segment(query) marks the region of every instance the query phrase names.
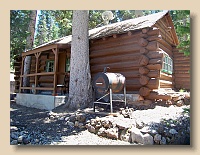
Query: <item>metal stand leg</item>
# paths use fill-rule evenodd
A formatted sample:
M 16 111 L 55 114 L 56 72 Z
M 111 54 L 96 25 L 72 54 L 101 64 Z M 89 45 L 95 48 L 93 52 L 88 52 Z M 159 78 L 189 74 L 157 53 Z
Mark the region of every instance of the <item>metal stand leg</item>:
M 126 83 L 124 83 L 124 97 L 125 107 L 126 109 Z
M 113 113 L 113 109 L 112 100 L 112 89 L 110 87 L 110 107 L 111 113 Z
M 95 103 L 93 103 L 93 110 L 95 113 Z

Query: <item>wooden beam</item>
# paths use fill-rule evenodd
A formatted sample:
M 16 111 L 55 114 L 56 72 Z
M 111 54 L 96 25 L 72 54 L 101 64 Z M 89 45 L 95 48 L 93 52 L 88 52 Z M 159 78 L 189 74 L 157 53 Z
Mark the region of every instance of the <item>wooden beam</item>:
M 48 75 L 54 75 L 56 73 L 54 72 L 43 72 L 41 73 L 33 73 L 33 74 L 21 75 L 20 77 L 30 76 L 41 75 L 45 75 L 43 76 Z
M 54 45 L 48 45 L 34 49 L 26 52 L 23 52 L 22 55 L 23 56 L 31 55 L 36 53 L 45 51 L 50 50 L 54 48 L 57 48 L 57 44 L 52 44 Z
M 53 48 L 52 50 L 55 56 L 57 53 L 57 48 Z
M 36 58 L 36 59 L 39 58 L 40 54 L 41 56 L 41 52 L 37 52 L 39 53 L 34 53 L 34 54 Z
M 30 87 L 21 87 L 21 89 L 27 89 L 31 90 L 29 89 L 42 90 L 53 90 L 55 88 L 43 87 L 34 87 L 36 88 Z

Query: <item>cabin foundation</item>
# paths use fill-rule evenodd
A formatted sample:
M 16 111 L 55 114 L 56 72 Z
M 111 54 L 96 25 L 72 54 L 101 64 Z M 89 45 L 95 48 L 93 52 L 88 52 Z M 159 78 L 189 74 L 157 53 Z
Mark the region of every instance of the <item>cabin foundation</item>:
M 31 94 L 17 93 L 16 99 L 16 103 L 20 105 L 22 105 L 28 107 L 36 108 L 40 109 L 49 110 L 49 111 L 57 107 L 62 104 L 66 104 L 65 103 L 67 99 L 67 96 L 56 96 L 46 95 L 42 95 L 36 94 L 38 95 Z

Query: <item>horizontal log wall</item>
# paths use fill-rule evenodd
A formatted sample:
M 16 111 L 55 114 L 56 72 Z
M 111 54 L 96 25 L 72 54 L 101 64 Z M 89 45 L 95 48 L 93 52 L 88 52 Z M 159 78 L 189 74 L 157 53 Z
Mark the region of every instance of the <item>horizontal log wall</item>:
M 14 76 L 14 80 L 15 80 L 14 84 L 15 88 L 14 92 L 17 93 L 19 92 L 20 82 L 21 69 L 22 65 L 21 67 L 22 61 L 22 57 L 19 56 L 15 58 L 14 61 L 15 61 L 14 64 L 14 71 L 15 69 Z
M 185 89 L 190 90 L 190 56 L 185 56 L 184 53 L 179 52 L 178 50 L 175 50 L 173 51 L 174 55 L 174 76 L 175 88 L 180 89 Z
M 142 96 L 149 95 L 148 93 L 154 89 L 165 88 L 172 88 L 174 84 L 165 84 L 172 81 L 172 77 L 164 78 L 161 76 L 161 72 L 164 54 L 165 52 L 172 57 L 172 45 L 171 47 L 170 42 L 166 36 L 162 39 L 162 35 L 165 31 L 158 28 L 149 28 L 134 32 L 130 32 L 127 34 L 119 35 L 115 35 L 108 37 L 94 40 L 90 41 L 90 59 L 92 78 L 97 73 L 103 71 L 104 67 L 110 67 L 109 72 L 117 72 L 122 74 L 126 77 L 127 83 L 127 92 L 138 91 L 140 92 Z M 161 79 L 162 83 L 158 80 Z M 167 82 L 162 82 L 165 80 Z
M 104 67 L 109 67 L 111 68 L 106 71 L 110 72 L 114 72 L 123 74 L 126 78 L 126 83 L 127 91 L 128 93 L 133 92 L 138 92 L 139 90 L 142 86 L 140 82 L 141 75 L 139 71 L 140 67 L 148 64 L 149 60 L 149 58 L 143 54 L 147 51 L 146 46 L 147 46 L 149 42 L 146 38 L 149 36 L 141 30 L 139 31 L 133 32 L 129 32 L 125 34 L 119 35 L 113 35 L 113 36 L 95 40 L 90 41 L 90 61 L 92 78 L 99 72 L 103 71 Z M 152 45 L 149 45 L 149 48 L 155 49 L 157 45 L 153 43 Z M 150 73 L 150 75 L 157 74 L 155 73 Z

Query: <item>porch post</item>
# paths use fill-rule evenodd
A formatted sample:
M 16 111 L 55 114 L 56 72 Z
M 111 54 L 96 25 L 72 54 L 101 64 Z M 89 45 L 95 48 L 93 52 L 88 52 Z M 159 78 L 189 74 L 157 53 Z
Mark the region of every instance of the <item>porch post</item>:
M 56 95 L 57 87 L 57 79 L 58 65 L 58 49 L 57 48 L 53 48 L 52 50 L 55 56 L 54 67 L 54 77 L 53 90 L 53 94 L 51 95 L 55 96 Z
M 21 89 L 23 82 L 23 76 L 22 78 L 24 67 L 24 61 L 26 56 L 22 56 L 22 59 L 21 70 L 20 83 L 19 93 L 21 93 Z
M 41 53 L 42 52 L 39 52 L 34 54 L 36 58 L 36 66 L 35 73 L 37 74 L 38 72 L 38 63 L 39 57 Z M 37 87 L 38 83 L 38 76 L 39 75 L 35 75 L 35 81 L 34 94 L 37 94 L 37 90 L 35 88 Z

